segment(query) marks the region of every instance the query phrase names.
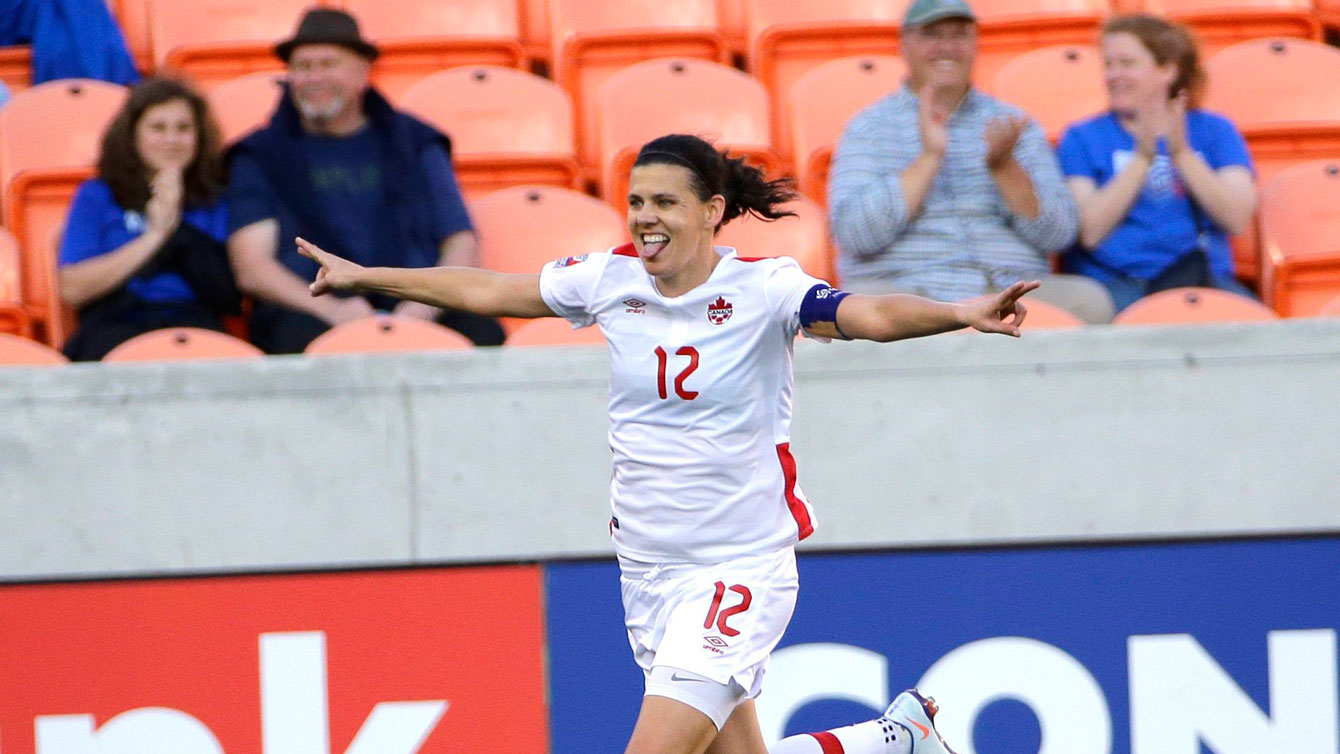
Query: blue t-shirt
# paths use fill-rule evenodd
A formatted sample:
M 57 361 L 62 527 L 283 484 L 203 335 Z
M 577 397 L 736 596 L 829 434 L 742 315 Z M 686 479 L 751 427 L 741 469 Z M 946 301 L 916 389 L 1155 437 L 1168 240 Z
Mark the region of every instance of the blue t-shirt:
M 124 209 L 115 202 L 110 186 L 100 179 L 91 179 L 81 184 L 74 197 L 67 218 L 59 249 L 59 265 L 69 265 L 111 252 L 142 235 L 145 229 L 145 217 L 141 212 Z M 130 293 L 143 300 L 153 302 L 185 302 L 197 300 L 194 292 L 182 276 L 174 272 L 164 272 L 147 277 L 134 276 L 126 283 Z M 224 202 L 218 201 L 206 207 L 189 208 L 183 213 L 182 220 L 219 241 L 225 241 L 228 230 L 227 210 Z
M 389 163 L 383 143 L 369 127 L 343 139 L 309 135 L 300 140 L 316 201 L 328 225 L 343 245 L 337 252 L 359 264 L 381 266 L 423 266 L 426 259 L 435 264 L 439 257 L 437 246 L 451 234 L 473 229 L 445 150 L 438 148 L 425 149 L 421 159 L 433 197 L 432 240 L 435 245 L 432 249 L 401 249 L 388 203 L 385 181 L 398 179 L 384 168 Z M 315 264 L 298 254 L 291 239 L 301 234 L 297 217 L 280 201 L 255 157 L 241 152 L 232 163 L 229 191 L 231 231 L 265 219 L 277 219 L 280 226 L 279 261 L 301 277 L 309 278 L 315 274 Z
M 1164 139 L 1158 140 L 1158 154 L 1147 175 L 1144 186 L 1124 218 L 1091 253 L 1102 262 L 1144 280 L 1153 278 L 1181 255 L 1195 247 L 1198 234 L 1197 220 L 1186 190 L 1169 157 Z M 1136 150 L 1135 138 L 1120 125 L 1116 115 L 1110 112 L 1071 126 L 1063 135 L 1057 152 L 1066 177 L 1088 177 L 1102 188 L 1130 161 Z M 1214 170 L 1235 164 L 1253 169 L 1244 139 L 1231 122 L 1217 114 L 1194 109 L 1187 114 L 1187 142 Z M 1197 209 L 1206 237 L 1206 247 L 1215 276 L 1233 277 L 1233 261 L 1226 234 L 1203 209 Z M 1106 281 L 1114 276 L 1108 271 L 1074 253 L 1064 257 L 1065 269 Z

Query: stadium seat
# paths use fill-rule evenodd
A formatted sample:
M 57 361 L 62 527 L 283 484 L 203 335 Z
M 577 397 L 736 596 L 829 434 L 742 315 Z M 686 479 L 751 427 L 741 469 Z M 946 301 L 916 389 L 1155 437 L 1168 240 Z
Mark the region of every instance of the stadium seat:
M 1095 47 L 1084 45 L 1056 45 L 1042 48 L 1018 55 L 997 71 L 991 88 L 996 97 L 1020 107 L 1037 121 L 1054 145 L 1067 126 L 1084 118 L 1104 112 L 1108 109 L 1101 52 Z
M 805 73 L 818 65 L 840 57 L 860 55 L 894 55 L 899 49 L 898 27 L 908 0 L 744 0 L 749 47 L 749 69 L 764 85 L 778 104 L 785 102 L 793 84 Z M 783 111 L 774 122 L 773 139 L 784 161 L 792 161 L 790 122 Z
M 550 0 L 553 79 L 572 96 L 577 119 L 578 156 L 585 178 L 596 180 L 599 176 L 599 147 L 595 121 L 595 99 L 601 85 L 613 73 L 630 64 L 661 57 L 695 58 L 727 63 L 728 57 L 718 26 L 715 0 L 619 0 Z
M 523 49 L 531 60 L 541 61 L 547 70 L 551 54 L 551 26 L 549 0 L 519 0 L 521 40 Z
M 979 19 L 978 53 L 973 72 L 977 85 L 992 92 L 996 73 L 1016 56 L 1042 47 L 1060 45 L 1091 45 L 1097 39 L 1101 25 L 1111 10 L 1108 0 L 974 0 L 972 6 Z
M 1247 141 L 1257 173 L 1257 186 L 1264 186 L 1272 177 L 1288 166 L 1313 159 L 1340 159 L 1340 89 L 1333 83 L 1340 80 L 1340 50 L 1319 43 L 1293 39 L 1261 39 L 1236 44 L 1211 57 L 1206 63 L 1210 86 L 1204 108 L 1222 113 L 1237 125 Z M 1234 255 L 1240 277 L 1257 279 L 1261 262 L 1255 226 L 1234 240 Z
M 792 86 L 787 101 L 791 122 L 792 148 L 800 190 L 816 202 L 826 204 L 826 184 L 834 150 L 850 118 L 869 104 L 898 88 L 906 74 L 906 66 L 900 57 L 871 55 L 840 58 L 818 65 L 798 78 Z
M 436 73 L 415 84 L 402 98 L 402 107 L 448 134 L 452 140 L 454 169 L 466 196 L 474 196 L 510 186 L 533 184 L 579 188 L 580 182 L 574 142 L 572 105 L 567 93 L 549 81 L 522 71 L 495 66 L 461 67 Z
M 1326 317 L 1340 317 L 1340 294 L 1326 302 L 1318 311 L 1316 315 Z
M 0 46 L 0 79 L 12 94 L 30 86 L 32 79 L 32 54 L 30 45 Z
M 596 96 L 596 121 L 598 133 L 602 192 L 607 202 L 621 212 L 626 205 L 628 174 L 641 145 L 667 133 L 695 134 L 712 142 L 719 148 L 727 148 L 775 176 L 781 163 L 772 151 L 770 110 L 767 92 L 757 80 L 731 67 L 708 61 L 688 59 L 658 59 L 628 66 L 606 80 Z
M 1332 31 L 1340 30 L 1340 0 L 1315 0 L 1315 6 L 1316 14 L 1323 27 Z
M 20 256 L 17 242 L 8 231 L 0 226 L 0 333 L 5 333 L 28 337 L 32 334 L 31 318 L 23 306 L 20 282 Z
M 155 59 L 159 70 L 172 71 L 190 77 L 203 93 L 222 82 L 248 73 L 283 70 L 283 64 L 273 53 L 275 43 L 292 35 L 305 10 L 315 3 L 310 0 L 149 0 L 149 24 Z
M 473 343 L 464 335 L 431 321 L 385 315 L 376 315 L 336 325 L 313 340 L 303 352 L 310 355 L 458 350 L 473 348 Z
M 1264 262 L 1262 277 L 1262 291 L 1265 299 L 1282 317 L 1309 316 L 1317 313 L 1333 298 L 1340 294 L 1340 160 L 1309 162 L 1294 166 L 1274 176 L 1262 190 L 1259 215 Z
M 1153 294 L 1140 299 L 1119 313 L 1113 320 L 1113 324 L 1126 325 L 1169 324 L 1260 321 L 1278 319 L 1278 315 L 1268 307 L 1250 298 L 1233 293 L 1206 288 L 1178 288 Z
M 206 96 L 210 106 L 211 113 L 219 127 L 222 143 L 227 146 L 253 130 L 268 123 L 276 109 L 282 93 L 283 73 L 264 71 L 238 77 L 221 83 L 210 89 Z
M 109 0 L 109 5 L 126 42 L 127 46 L 138 69 L 147 72 L 153 69 L 154 62 L 149 23 L 149 0 Z
M 603 251 L 628 242 L 628 232 L 624 218 L 603 202 L 576 191 L 552 187 L 526 186 L 501 190 L 479 198 L 470 207 L 480 244 L 480 267 L 506 273 L 538 274 L 546 264 L 565 257 Z M 510 334 L 525 320 L 505 319 L 502 326 Z
M 227 334 L 202 328 L 181 327 L 160 329 L 136 336 L 118 345 L 102 359 L 106 362 L 128 362 L 233 359 L 258 358 L 263 356 L 262 351 L 253 345 Z
M 717 0 L 717 7 L 718 20 L 723 40 L 732 56 L 743 59 L 747 52 L 748 33 L 745 6 L 745 0 Z
M 1270 37 L 1285 37 L 1320 41 L 1322 37 L 1321 25 L 1313 9 L 1313 0 L 1144 0 L 1143 10 L 1189 25 L 1196 34 L 1201 48 L 1202 60 L 1231 45 L 1248 40 Z
M 494 65 L 513 68 L 524 68 L 526 56 L 519 40 L 521 30 L 517 0 L 345 0 L 339 3 L 359 20 L 364 35 L 378 45 L 381 53 L 373 67 L 373 79 L 378 89 L 394 102 L 418 80 L 443 69 L 464 65 Z
M 830 246 L 826 214 L 822 206 L 805 197 L 800 197 L 783 208 L 797 213 L 797 217 L 786 217 L 773 221 L 766 221 L 748 214 L 735 219 L 723 226 L 716 236 L 716 245 L 735 247 L 742 258 L 787 256 L 795 259 L 808 274 L 831 283 L 835 281 L 832 268 L 832 251 Z
M 3 189 L 4 224 L 20 243 L 23 301 L 43 337 L 51 346 L 60 344 L 54 326 L 58 309 L 54 276 L 55 263 L 51 241 L 53 230 L 62 226 L 67 207 L 78 184 L 93 174 L 103 132 L 125 100 L 126 88 L 101 81 L 77 79 L 47 82 L 18 93 L 0 111 L 0 185 Z
M 28 366 L 61 365 L 68 363 L 68 359 L 60 352 L 48 346 L 14 334 L 0 333 L 0 366 Z
M 548 317 L 526 321 L 510 333 L 503 345 L 508 347 L 525 346 L 605 345 L 606 341 L 598 326 L 591 326 L 574 329 L 569 321 L 561 318 Z
M 1049 329 L 1065 329 L 1076 328 L 1084 326 L 1084 322 L 1072 313 L 1053 304 L 1033 298 L 1025 298 L 1026 317 L 1020 329 L 1025 331 Z

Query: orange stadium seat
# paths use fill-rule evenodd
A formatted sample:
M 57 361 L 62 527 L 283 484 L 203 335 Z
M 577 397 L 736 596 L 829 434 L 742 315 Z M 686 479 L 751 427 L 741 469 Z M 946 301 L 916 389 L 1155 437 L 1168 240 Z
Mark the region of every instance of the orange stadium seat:
M 20 282 L 20 256 L 17 242 L 8 231 L 0 226 L 0 332 L 31 338 L 31 319 L 23 305 Z
M 1206 63 L 1210 86 L 1204 108 L 1224 114 L 1240 128 L 1247 142 L 1256 168 L 1258 186 L 1264 186 L 1274 175 L 1293 164 L 1314 159 L 1340 159 L 1340 89 L 1333 83 L 1340 80 L 1340 50 L 1319 43 L 1293 39 L 1261 39 L 1236 44 L 1211 57 Z M 1261 263 L 1255 227 L 1234 239 L 1234 256 L 1240 277 L 1257 279 Z
M 68 360 L 62 353 L 46 345 L 12 334 L 0 333 L 0 366 L 28 366 L 59 365 L 67 364 Z
M 795 259 L 809 275 L 833 283 L 832 258 L 826 214 L 822 206 L 805 197 L 800 197 L 783 208 L 797 213 L 797 217 L 786 217 L 773 221 L 766 221 L 748 214 L 735 219 L 723 226 L 716 238 L 716 245 L 735 247 L 741 257 L 770 257 L 787 256 Z
M 524 50 L 531 59 L 545 61 L 547 66 L 551 53 L 551 23 L 549 5 L 549 0 L 519 0 L 521 36 Z
M 561 258 L 602 251 L 629 242 L 628 232 L 624 218 L 603 202 L 579 192 L 555 187 L 528 186 L 505 189 L 481 197 L 470 206 L 480 245 L 480 267 L 506 273 L 538 274 L 545 264 Z M 525 320 L 507 319 L 502 322 L 507 333 L 514 331 Z
M 1021 54 L 1003 66 L 995 75 L 992 90 L 997 97 L 1018 106 L 1037 120 L 1054 145 L 1067 126 L 1086 117 L 1105 112 L 1108 108 L 1101 52 L 1095 47 L 1084 45 L 1056 45 L 1042 48 Z
M 1333 298 L 1340 294 L 1340 160 L 1307 162 L 1290 168 L 1278 174 L 1267 183 L 1262 192 L 1259 215 L 1264 262 L 1262 277 L 1262 291 L 1265 299 L 1282 317 L 1309 316 L 1317 313 Z
M 1340 0 L 1315 0 L 1315 7 L 1317 16 L 1324 28 L 1334 31 L 1340 28 Z
M 227 334 L 202 328 L 181 327 L 156 330 L 136 336 L 118 345 L 102 359 L 106 362 L 130 362 L 259 358 L 263 356 L 262 351 L 253 345 Z
M 142 71 L 152 71 L 154 62 L 149 25 L 149 0 L 109 0 L 109 5 L 138 69 Z
M 47 82 L 19 93 L 0 111 L 0 185 L 3 189 L 4 224 L 20 242 L 23 301 L 34 321 L 42 327 L 42 336 L 52 345 L 59 344 L 58 305 L 54 275 L 55 262 L 50 241 L 54 229 L 61 227 L 66 210 L 78 184 L 93 174 L 103 132 L 124 101 L 127 89 L 118 85 L 99 81 L 78 79 Z
M 380 52 L 372 71 L 374 83 L 392 101 L 398 102 L 401 95 L 417 81 L 434 72 L 461 65 L 495 65 L 514 68 L 525 67 L 526 56 L 519 40 L 521 30 L 517 0 L 356 0 L 340 0 L 340 4 L 359 20 L 364 35 L 378 45 Z
M 717 5 L 718 20 L 723 40 L 731 54 L 743 58 L 747 51 L 747 42 L 748 36 L 746 14 L 744 6 L 745 0 L 718 0 Z
M 599 177 L 599 146 L 595 122 L 595 99 L 602 83 L 616 71 L 633 63 L 668 56 L 728 62 L 728 55 L 718 27 L 716 0 L 618 0 L 550 0 L 553 79 L 572 96 L 577 117 L 578 156 L 585 177 L 593 180 Z
M 979 20 L 979 50 L 973 73 L 978 85 L 990 92 L 994 85 L 996 72 L 1016 56 L 1044 46 L 1063 45 L 1091 45 L 1097 37 L 1100 26 L 1111 10 L 1108 0 L 975 0 L 971 4 Z
M 1340 294 L 1327 302 L 1318 310 L 1317 315 L 1327 317 L 1340 317 Z
M 503 346 L 555 346 L 578 345 L 605 345 L 606 341 L 598 326 L 590 326 L 576 329 L 565 319 L 549 317 L 527 321 L 512 331 L 505 341 Z
M 899 88 L 906 74 L 906 67 L 901 58 L 890 56 L 856 56 L 841 58 L 816 66 L 795 81 L 788 96 L 792 141 L 792 148 L 800 190 L 816 202 L 826 204 L 826 184 L 834 150 L 850 118 L 877 99 Z
M 1161 15 L 1190 26 L 1196 34 L 1201 47 L 1202 60 L 1226 47 L 1243 41 L 1267 37 L 1287 37 L 1321 41 L 1322 37 L 1321 25 L 1314 11 L 1313 0 L 1144 0 L 1143 5 L 1145 12 Z
M 580 182 L 575 152 L 572 103 L 566 92 L 549 81 L 525 72 L 502 67 L 482 66 L 457 68 L 430 75 L 413 86 L 402 98 L 402 107 L 451 136 L 455 174 L 468 197 L 511 186 L 533 184 L 579 188 Z
M 337 325 L 320 335 L 307 346 L 303 353 L 313 355 L 429 351 L 438 350 L 465 350 L 473 347 L 473 343 L 464 335 L 431 321 L 385 315 L 375 315 Z
M 311 0 L 149 0 L 149 23 L 154 56 L 159 69 L 177 72 L 192 79 L 203 92 L 224 81 L 253 72 L 283 70 L 283 63 L 273 53 L 274 44 L 292 35 L 305 10 L 314 4 Z
M 608 78 L 596 96 L 596 120 L 599 142 L 603 194 L 610 205 L 621 211 L 625 206 L 628 184 L 628 173 L 642 144 L 668 133 L 696 134 L 764 169 L 770 175 L 776 175 L 780 163 L 772 151 L 770 110 L 767 92 L 757 80 L 733 68 L 708 61 L 685 59 L 659 59 L 632 65 Z
M 1250 298 L 1233 293 L 1206 288 L 1177 288 L 1153 294 L 1138 300 L 1122 311 L 1113 320 L 1113 324 L 1131 325 L 1258 321 L 1278 319 L 1278 315 L 1268 307 Z
M 255 129 L 268 123 L 276 109 L 282 93 L 283 73 L 264 71 L 238 77 L 221 83 L 210 89 L 207 95 L 211 113 L 219 127 L 223 144 L 230 144 Z
M 1027 331 L 1049 329 L 1065 329 L 1076 328 L 1084 326 L 1084 322 L 1072 313 L 1053 304 L 1032 298 L 1026 298 L 1024 302 L 1026 314 L 1021 330 Z
M 777 103 L 784 103 L 793 84 L 805 73 L 818 65 L 839 57 L 859 55 L 887 55 L 897 53 L 899 46 L 898 27 L 908 0 L 745 0 L 745 8 L 749 48 L 749 69 L 764 85 Z M 792 161 L 790 122 L 783 111 L 774 122 L 774 143 L 785 161 Z
M 12 94 L 30 86 L 32 81 L 32 53 L 30 45 L 0 46 L 0 79 Z

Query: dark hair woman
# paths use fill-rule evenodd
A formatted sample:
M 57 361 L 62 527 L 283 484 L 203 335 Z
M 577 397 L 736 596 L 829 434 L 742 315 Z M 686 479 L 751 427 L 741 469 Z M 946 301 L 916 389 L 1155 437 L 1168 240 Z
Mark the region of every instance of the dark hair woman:
M 813 531 L 812 509 L 795 482 L 795 464 L 788 448 L 794 336 L 888 341 L 968 327 L 1016 336 L 1024 311 L 1018 299 L 1039 284 L 1018 282 L 1000 293 L 957 305 L 907 295 L 851 296 L 805 274 L 791 258 L 745 258 L 713 242 L 719 227 L 746 212 L 771 220 L 789 215 L 780 205 L 793 195 L 786 181 L 770 181 L 758 170 L 694 137 L 672 134 L 644 145 L 631 171 L 627 220 L 633 242 L 604 253 L 568 257 L 549 264 L 537 275 L 507 275 L 470 268 L 397 269 L 360 267 L 298 239 L 299 248 L 322 267 L 311 287 L 314 296 L 337 290 L 373 291 L 492 316 L 563 317 L 579 327 L 597 323 L 611 347 L 610 440 L 614 456 L 610 531 L 622 570 L 622 592 L 629 638 L 646 679 L 646 692 L 627 754 L 673 753 L 767 754 L 752 699 L 760 692 L 767 659 L 788 624 L 798 590 L 793 545 Z M 771 752 L 819 751 L 821 736 L 841 740 L 850 754 L 882 754 L 895 738 L 906 752 L 914 727 L 922 733 L 917 752 L 949 754 L 933 730 L 934 705 L 913 692 L 900 694 L 882 718 L 815 737 L 795 736 L 780 742 Z
M 1209 286 L 1251 295 L 1236 279 L 1227 234 L 1241 232 L 1250 224 L 1255 202 L 1253 167 L 1243 137 L 1226 117 L 1198 109 L 1206 82 L 1195 40 L 1187 28 L 1150 14 L 1112 17 L 1102 29 L 1101 44 L 1109 111 L 1071 126 L 1062 137 L 1058 151 L 1067 182 L 1080 210 L 1079 247 L 1064 256 L 1065 269 L 1095 278 L 1108 288 L 1119 311 L 1146 294 L 1172 287 Z
M 222 174 L 218 133 L 202 97 L 184 84 L 170 79 L 150 78 L 135 86 L 103 137 L 97 177 L 81 184 L 69 211 L 59 250 L 59 285 L 62 298 L 79 312 L 79 327 L 66 346 L 66 355 L 75 360 L 97 360 L 120 343 L 138 334 L 165 327 L 190 326 L 222 330 L 221 314 L 236 310 L 238 300 L 223 246 L 226 236 L 226 210 L 221 202 Z

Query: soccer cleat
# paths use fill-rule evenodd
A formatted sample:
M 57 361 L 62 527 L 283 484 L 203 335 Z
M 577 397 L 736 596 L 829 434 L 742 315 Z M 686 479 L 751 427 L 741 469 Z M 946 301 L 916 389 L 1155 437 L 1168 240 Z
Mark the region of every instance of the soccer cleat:
M 885 711 L 884 718 L 910 729 L 912 741 L 911 754 L 957 754 L 943 741 L 934 725 L 934 718 L 938 710 L 933 698 L 921 696 L 917 690 L 911 689 L 899 694 Z

